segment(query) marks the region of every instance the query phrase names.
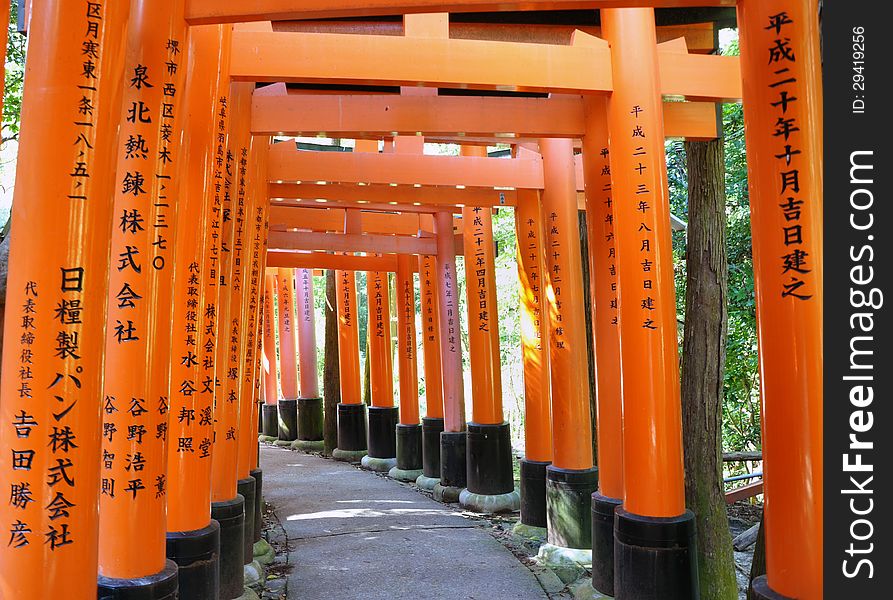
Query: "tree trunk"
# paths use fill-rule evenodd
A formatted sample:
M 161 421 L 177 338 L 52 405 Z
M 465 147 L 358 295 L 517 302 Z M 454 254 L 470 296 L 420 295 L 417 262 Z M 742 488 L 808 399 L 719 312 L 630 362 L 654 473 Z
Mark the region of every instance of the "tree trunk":
M 686 494 L 687 505 L 696 514 L 699 576 L 702 596 L 714 600 L 734 600 L 738 597 L 731 540 L 723 494 L 721 450 L 721 425 L 727 322 L 728 270 L 727 266 L 723 139 L 705 142 L 686 142 L 689 196 L 689 220 L 687 234 L 687 265 L 685 322 L 681 378 Z
M 589 258 L 587 217 L 585 211 L 578 211 L 578 223 L 581 242 L 582 266 L 582 279 L 584 286 L 584 312 L 587 346 L 587 356 L 590 408 L 590 419 L 592 446 L 593 466 L 598 466 L 597 437 L 597 393 L 594 349 L 592 291 Z
M 324 400 L 324 453 L 329 456 L 337 446 L 337 405 L 340 401 L 340 375 L 338 342 L 337 313 L 335 309 L 337 299 L 336 295 L 335 272 L 331 270 L 326 270 L 326 296 L 325 321 L 323 396 Z
M 765 518 L 761 519 L 754 551 L 751 568 L 750 577 L 750 584 L 755 578 L 766 574 L 765 545 Z M 746 598 L 748 600 L 755 600 L 752 591 L 749 585 Z

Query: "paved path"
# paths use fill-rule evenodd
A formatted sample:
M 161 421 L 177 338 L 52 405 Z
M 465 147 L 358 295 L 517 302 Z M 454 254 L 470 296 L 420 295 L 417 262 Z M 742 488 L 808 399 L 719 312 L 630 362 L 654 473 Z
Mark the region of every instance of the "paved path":
M 289 542 L 291 571 L 288 577 L 289 598 L 304 600 L 390 600 L 415 599 L 540 600 L 547 598 L 534 575 L 484 529 L 486 522 L 467 519 L 461 513 L 427 497 L 412 488 L 343 463 L 276 447 L 262 445 L 261 463 L 264 473 L 264 494 L 284 528 Z

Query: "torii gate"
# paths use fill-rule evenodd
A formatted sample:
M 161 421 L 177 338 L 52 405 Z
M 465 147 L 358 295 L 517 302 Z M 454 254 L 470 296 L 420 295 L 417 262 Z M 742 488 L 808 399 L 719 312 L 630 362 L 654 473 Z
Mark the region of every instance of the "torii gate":
M 223 217 L 227 167 L 240 163 L 248 129 L 247 108 L 231 117 L 226 96 L 231 81 L 316 82 L 538 91 L 583 96 L 583 170 L 592 175 L 608 166 L 594 149 L 610 147 L 612 241 L 604 246 L 616 264 L 621 356 L 606 334 L 597 341 L 597 360 L 623 379 L 623 397 L 600 394 L 611 411 L 599 414 L 600 440 L 600 502 L 615 503 L 616 593 L 619 598 L 693 597 L 697 577 L 669 578 L 669 562 L 691 563 L 692 515 L 684 510 L 672 280 L 669 269 L 662 93 L 711 100 L 743 97 L 751 162 L 751 194 L 763 391 L 768 577 L 754 583 L 758 598 L 821 598 L 821 539 L 821 181 L 820 85 L 815 6 L 803 0 L 740 0 L 743 93 L 733 59 L 658 50 L 652 8 L 700 5 L 698 1 L 535 0 L 497 3 L 490 0 L 307 0 L 259 0 L 250 4 L 202 0 L 146 5 L 131 16 L 128 40 L 135 53 L 122 58 L 110 49 L 123 46 L 129 11 L 119 3 L 82 5 L 46 0 L 32 6 L 29 60 L 47 67 L 27 77 L 11 250 L 8 305 L 22 309 L 21 321 L 6 319 L 4 340 L 22 339 L 22 352 L 4 352 L 0 415 L 11 427 L 0 430 L 0 472 L 11 487 L 11 503 L 0 510 L 11 536 L 0 552 L 0 593 L 89 597 L 95 587 L 97 547 L 101 557 L 101 590 L 131 590 L 164 599 L 176 593 L 177 573 L 159 552 L 125 540 L 162 533 L 166 495 L 193 483 L 209 490 L 226 535 L 220 580 L 229 595 L 240 566 L 244 512 L 236 490 L 251 468 L 251 446 L 234 435 L 257 391 L 257 328 L 218 318 L 232 313 L 255 321 L 265 252 L 266 193 L 254 192 L 251 284 L 221 294 L 222 283 L 242 276 L 220 253 L 222 240 L 235 246 L 239 229 Z M 140 91 L 146 74 L 143 52 L 162 64 L 175 47 L 148 44 L 152 17 L 170 29 L 206 23 L 535 8 L 601 8 L 604 40 L 577 34 L 568 46 L 451 39 L 443 21 L 414 21 L 421 29 L 403 37 L 265 31 L 260 28 L 192 28 L 191 41 L 224 76 L 194 73 L 194 114 L 205 115 L 186 135 L 207 140 L 201 190 L 194 210 L 179 206 L 180 232 L 203 225 L 197 238 L 179 236 L 175 253 L 186 267 L 172 280 L 200 290 L 202 317 L 182 310 L 185 325 L 203 329 L 191 373 L 210 381 L 206 397 L 216 402 L 215 466 L 195 480 L 171 470 L 156 477 L 154 502 L 140 476 L 129 479 L 133 511 L 103 508 L 96 523 L 102 448 L 100 421 L 104 300 L 117 293 L 106 286 L 109 232 L 119 206 L 104 201 L 118 185 L 139 200 L 141 185 L 123 150 L 117 171 L 112 168 L 118 121 L 145 123 L 154 109 L 157 127 L 176 107 L 164 98 L 133 97 L 120 111 L 121 88 Z M 549 541 L 558 546 L 579 544 L 577 526 L 595 481 L 588 441 L 587 385 L 573 385 L 583 347 L 577 211 L 572 141 L 537 134 L 542 157 L 541 184 L 522 153 L 509 161 L 465 157 L 443 160 L 478 187 L 492 187 L 494 171 L 520 177 L 522 190 L 541 189 L 549 301 L 553 412 L 552 465 L 546 468 L 551 510 L 570 510 L 569 525 L 549 520 Z M 459 356 L 454 343 L 455 242 L 449 209 L 435 211 L 444 382 L 445 454 L 458 464 L 464 439 Z M 126 419 L 108 412 L 108 453 L 129 452 L 130 474 L 149 423 L 161 441 L 174 426 L 173 399 L 146 418 L 139 402 L 129 402 Z M 213 546 L 216 531 L 198 506 L 195 515 L 208 526 L 173 543 L 181 579 L 202 561 L 180 552 L 198 538 Z M 266 171 L 263 147 L 235 188 L 261 184 L 284 158 L 273 152 Z M 235 363 L 216 362 L 218 335 L 234 329 Z M 44 149 L 61 131 L 75 141 L 71 149 L 46 156 Z M 135 319 L 123 318 L 115 339 L 136 342 Z M 158 224 L 163 187 L 154 187 L 147 210 Z M 60 404 L 29 402 L 36 389 L 51 388 Z M 136 244 L 124 244 L 121 264 L 136 271 Z M 98 537 L 103 518 L 122 527 L 110 529 L 126 542 Z M 396 155 L 385 160 L 424 170 L 425 161 Z M 595 304 L 611 317 L 611 298 L 596 291 Z M 111 431 L 120 417 L 130 438 L 123 444 Z M 471 53 L 480 59 L 471 64 L 449 59 Z M 230 403 L 228 391 L 240 387 L 242 397 Z M 141 251 L 155 259 L 162 243 Z M 600 192 L 587 189 L 589 208 Z M 235 364 L 237 385 L 226 380 Z M 377 155 L 359 161 L 382 165 Z M 792 355 L 799 370 L 785 370 Z M 602 442 L 621 446 L 613 455 Z

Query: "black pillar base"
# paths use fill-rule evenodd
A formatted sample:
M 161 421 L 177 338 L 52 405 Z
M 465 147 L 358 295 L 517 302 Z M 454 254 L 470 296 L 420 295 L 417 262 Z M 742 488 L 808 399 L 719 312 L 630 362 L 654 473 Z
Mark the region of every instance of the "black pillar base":
M 396 448 L 397 468 L 403 470 L 409 471 L 422 469 L 423 458 L 422 453 L 422 426 L 418 424 L 396 424 Z
M 219 572 L 220 526 L 216 520 L 211 520 L 208 526 L 198 530 L 179 532 L 168 532 L 166 542 L 166 557 L 178 564 L 178 580 L 180 599 L 211 600 L 219 600 Z
M 390 459 L 396 457 L 396 427 L 398 420 L 398 407 L 384 407 L 368 406 L 368 424 L 367 453 L 369 457 Z
M 793 600 L 791 597 L 785 596 L 774 591 L 769 587 L 766 575 L 761 575 L 753 580 L 751 584 L 751 589 L 753 600 Z
M 632 514 L 619 507 L 615 510 L 614 531 L 615 540 L 614 551 L 615 560 L 614 589 L 616 600 L 700 600 L 694 513 L 688 511 L 677 517 L 649 517 Z
M 598 479 L 596 468 L 577 470 L 562 469 L 550 464 L 546 469 L 547 523 L 547 541 L 552 545 L 575 549 L 591 549 L 591 494 L 597 489 Z
M 278 414 L 277 433 L 279 441 L 290 442 L 297 439 L 297 425 L 298 421 L 297 410 L 297 399 L 280 399 L 278 402 Z
M 338 403 L 337 408 L 337 449 L 352 452 L 364 451 L 367 447 L 366 434 L 366 404 L 352 404 Z
M 256 483 L 253 477 L 249 476 L 248 478 L 238 480 L 237 487 L 237 491 L 244 499 L 244 508 L 245 514 L 243 539 L 244 543 L 243 564 L 249 564 L 253 561 L 254 527 L 255 522 L 254 517 L 256 509 L 255 507 L 256 497 Z
M 278 426 L 278 406 L 274 404 L 264 404 L 262 407 L 262 435 L 272 438 L 277 438 L 279 433 Z
M 614 531 L 615 509 L 623 504 L 621 499 L 606 497 L 596 492 L 591 495 L 592 557 L 592 587 L 596 590 L 609 596 L 614 596 Z
M 178 567 L 172 560 L 166 560 L 164 568 L 158 573 L 145 577 L 126 579 L 107 578 L 100 575 L 98 579 L 97 600 L 178 600 Z
M 546 499 L 546 469 L 550 462 L 532 461 L 523 458 L 520 462 L 520 492 L 521 496 L 520 515 L 520 522 L 526 525 L 543 528 L 547 528 Z
M 444 418 L 423 417 L 422 422 L 422 441 L 423 469 L 424 476 L 436 479 L 440 477 L 440 435 L 444 428 Z
M 322 398 L 298 398 L 297 403 L 297 430 L 298 434 L 297 439 L 307 441 L 319 441 L 324 439 L 324 408 Z
M 465 488 L 467 484 L 466 432 L 440 432 L 440 485 L 444 487 Z
M 213 502 L 211 506 L 212 518 L 218 521 L 220 528 L 220 600 L 232 600 L 240 597 L 244 591 L 244 562 L 243 558 L 244 548 L 244 498 L 238 493 L 234 499 L 221 502 Z
M 259 468 L 250 471 L 250 475 L 255 481 L 255 497 L 254 514 L 246 514 L 246 519 L 253 519 L 252 538 L 252 544 L 261 540 L 263 524 L 263 515 L 264 503 L 262 491 L 263 491 L 263 471 Z
M 481 424 L 468 422 L 466 445 L 467 477 L 467 489 L 473 494 L 492 495 L 504 494 L 514 492 L 514 482 L 509 423 L 505 422 L 498 424 Z

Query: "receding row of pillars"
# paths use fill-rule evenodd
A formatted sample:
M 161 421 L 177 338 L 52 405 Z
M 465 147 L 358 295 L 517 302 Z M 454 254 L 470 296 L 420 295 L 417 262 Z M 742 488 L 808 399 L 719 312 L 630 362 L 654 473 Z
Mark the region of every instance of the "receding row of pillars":
M 254 419 L 263 381 L 265 408 L 279 400 L 271 339 L 292 339 L 286 394 L 295 394 L 296 421 L 276 420 L 276 435 L 322 437 L 313 337 L 300 335 L 312 296 L 311 279 L 283 277 L 277 293 L 297 322 L 271 319 L 274 281 L 264 278 L 268 219 L 265 159 L 269 141 L 249 135 L 251 85 L 228 81 L 231 26 L 185 27 L 183 1 L 76 3 L 48 0 L 32 4 L 25 95 L 12 226 L 0 404 L 0 471 L 10 499 L 0 510 L 9 538 L 0 547 L 0 596 L 84 597 L 105 598 L 239 598 L 243 589 L 243 564 L 253 562 L 262 497 Z M 583 153 L 590 232 L 598 397 L 598 465 L 593 468 L 582 276 L 571 140 L 543 139 L 544 192 L 520 192 L 516 219 L 522 292 L 526 433 L 520 504 L 522 524 L 546 528 L 548 543 L 559 549 L 593 549 L 594 587 L 625 599 L 698 597 L 693 515 L 685 509 L 674 292 L 654 19 L 652 9 L 602 10 L 603 35 L 611 43 L 614 92 L 607 100 L 589 96 Z M 807 1 L 745 0 L 739 7 L 762 377 L 768 574 L 754 583 L 756 598 L 820 598 L 822 556 L 821 331 L 821 99 L 816 8 Z M 465 414 L 457 273 L 452 213 L 435 213 L 436 256 L 400 257 L 397 272 L 399 408 L 394 408 L 390 358 L 389 325 L 386 276 L 367 276 L 371 315 L 372 406 L 362 404 L 354 272 L 337 271 L 341 397 L 336 454 L 433 487 L 435 497 L 487 511 L 516 506 L 508 428 L 502 416 L 491 218 L 488 209 L 463 209 L 473 411 L 469 422 Z M 419 423 L 415 362 L 413 260 L 418 260 L 428 415 Z M 357 211 L 347 211 L 346 233 L 360 233 Z M 300 387 L 294 370 L 296 350 L 302 359 Z M 370 142 L 357 141 L 357 151 L 377 151 Z

